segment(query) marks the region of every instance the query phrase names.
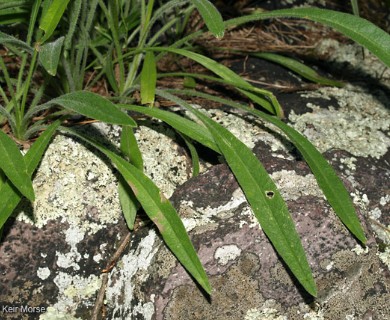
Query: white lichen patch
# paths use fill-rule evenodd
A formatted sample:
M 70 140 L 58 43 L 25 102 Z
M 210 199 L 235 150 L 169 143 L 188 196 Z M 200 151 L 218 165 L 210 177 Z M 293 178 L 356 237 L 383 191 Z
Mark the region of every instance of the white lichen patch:
M 367 248 L 369 247 L 364 248 L 358 244 L 352 249 L 350 250 L 354 252 L 355 252 L 357 256 L 358 254 L 358 256 L 363 254 L 367 254 L 369 249 Z
M 217 248 L 214 254 L 214 258 L 219 261 L 217 262 L 222 265 L 226 265 L 229 261 L 236 259 L 241 253 L 241 249 L 236 245 L 224 245 L 222 246 Z
M 84 301 L 88 301 L 88 298 L 94 296 L 99 289 L 101 285 L 101 278 L 94 275 L 90 275 L 89 277 L 83 277 L 79 275 L 71 275 L 67 273 L 63 272 L 59 272 L 54 279 L 54 282 L 58 288 L 57 301 L 52 307 L 56 310 L 61 313 L 72 315 L 76 310 L 79 305 Z M 90 305 L 87 306 L 91 307 Z
M 71 247 L 70 251 L 66 253 L 63 253 L 56 251 L 57 261 L 57 265 L 62 268 L 67 268 L 71 267 L 75 270 L 79 270 L 80 268 L 78 264 L 81 258 L 81 254 L 77 251 L 77 244 L 81 242 L 84 238 L 84 233 L 76 226 L 72 226 L 66 230 L 65 229 L 66 241 Z
M 206 226 L 212 225 L 212 221 L 214 217 L 224 217 L 232 215 L 235 210 L 244 203 L 246 203 L 246 199 L 241 189 L 239 188 L 234 191 L 234 192 L 230 200 L 225 204 L 215 208 L 208 206 L 206 208 L 200 207 L 196 207 L 192 201 L 181 201 L 179 211 L 183 217 L 182 220 L 185 227 L 187 231 L 190 231 L 197 227 Z M 258 223 L 252 211 L 249 206 L 245 206 L 245 207 L 241 209 L 240 214 L 245 216 L 249 215 L 252 221 L 251 226 L 258 226 Z
M 295 200 L 302 196 L 307 195 L 312 195 L 318 197 L 324 197 L 322 192 L 319 188 L 315 178 L 313 174 L 308 174 L 305 176 L 298 175 L 295 171 L 291 170 L 282 170 L 271 174 L 271 177 L 277 186 L 283 198 L 286 200 L 288 199 Z
M 38 268 L 37 272 L 37 276 L 41 279 L 44 280 L 48 278 L 50 276 L 51 272 L 49 268 L 45 267 L 43 268 Z
M 141 240 L 136 249 L 132 250 L 121 259 L 120 263 L 116 265 L 111 274 L 115 275 L 115 279 L 110 278 L 109 281 L 106 292 L 106 298 L 107 302 L 113 310 L 113 314 L 118 315 L 117 319 L 123 319 L 119 316 L 126 314 L 127 315 L 131 313 L 131 304 L 133 297 L 133 290 L 136 285 L 134 277 L 137 273 L 137 281 L 143 282 L 150 276 L 146 271 L 158 249 L 154 244 L 157 238 L 157 236 L 154 230 L 150 230 L 148 235 Z M 146 312 L 150 314 L 149 308 L 145 308 Z
M 388 246 L 387 245 L 384 252 L 381 252 L 377 253 L 378 256 L 382 262 L 386 265 L 390 271 L 390 247 Z M 388 227 L 390 227 L 389 225 Z
M 290 113 L 289 120 L 294 123 L 293 127 L 304 135 L 322 152 L 332 149 L 340 149 L 348 151 L 355 156 L 372 157 L 379 158 L 385 154 L 390 146 L 390 139 L 387 133 L 390 128 L 390 119 L 388 111 L 385 106 L 371 95 L 363 92 L 359 88 L 349 85 L 344 88 L 322 88 L 314 92 L 307 93 L 302 96 L 309 98 L 328 98 L 332 97 L 336 99 L 340 108 L 330 106 L 329 109 L 321 108 L 311 103 L 307 103 L 307 107 L 311 108 L 314 112 L 309 112 L 302 115 L 296 115 L 293 111 Z

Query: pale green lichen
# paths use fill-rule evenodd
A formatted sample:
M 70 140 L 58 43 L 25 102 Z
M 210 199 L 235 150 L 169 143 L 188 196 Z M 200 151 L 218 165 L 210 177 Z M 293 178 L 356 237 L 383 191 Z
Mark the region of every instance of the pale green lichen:
M 45 313 L 41 315 L 40 314 L 39 320 L 84 320 L 82 319 L 77 317 L 77 318 L 73 316 L 66 313 L 61 312 L 56 309 L 57 308 L 52 307 L 48 307 Z
M 244 319 L 247 320 L 288 320 L 287 316 L 281 315 L 279 310 L 280 306 L 275 300 L 271 299 L 264 301 L 263 305 L 258 308 L 252 308 L 247 311 Z
M 322 108 L 311 103 L 307 103 L 307 107 L 314 111 L 300 115 L 296 115 L 293 110 L 289 115 L 289 119 L 293 124 L 294 128 L 305 135 L 322 153 L 332 149 L 340 149 L 348 151 L 355 156 L 372 157 L 379 158 L 386 153 L 390 145 L 390 138 L 386 133 L 390 128 L 389 113 L 385 106 L 371 95 L 364 92 L 357 87 L 349 85 L 344 88 L 322 88 L 317 91 L 303 94 L 302 96 L 308 98 L 336 98 L 339 108 L 332 106 L 328 108 Z
M 236 245 L 232 244 L 230 245 L 224 245 L 220 247 L 217 248 L 214 254 L 214 258 L 219 261 L 217 262 L 222 265 L 226 265 L 229 261 L 234 260 L 241 254 L 241 249 Z
M 62 314 L 67 314 L 71 315 L 76 309 L 84 300 L 86 301 L 93 296 L 94 296 L 101 285 L 101 281 L 100 277 L 93 275 L 89 275 L 89 277 L 83 277 L 79 275 L 73 275 L 63 272 L 58 272 L 54 280 L 55 285 L 58 287 L 59 292 L 57 296 L 57 301 L 52 307 L 58 312 Z

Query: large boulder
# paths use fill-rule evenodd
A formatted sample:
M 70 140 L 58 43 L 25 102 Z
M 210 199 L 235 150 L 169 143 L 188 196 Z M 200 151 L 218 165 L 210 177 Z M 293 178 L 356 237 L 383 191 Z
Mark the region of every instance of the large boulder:
M 287 203 L 301 238 L 319 290 L 318 298 L 313 299 L 302 289 L 275 252 L 256 221 L 235 179 L 225 164 L 212 165 L 204 162 L 201 175 L 191 179 L 191 162 L 184 148 L 177 143 L 170 130 L 160 124 L 147 124 L 136 132 L 144 156 L 145 171 L 171 200 L 180 214 L 209 277 L 214 290 L 210 297 L 204 294 L 167 249 L 153 225 L 141 226 L 133 234 L 128 249 L 109 273 L 102 311 L 107 319 L 382 319 L 389 315 L 389 238 L 388 234 L 390 197 L 388 186 L 389 176 L 389 133 L 388 94 L 386 86 L 372 93 L 358 86 L 350 85 L 342 89 L 324 88 L 311 92 L 282 94 L 278 97 L 285 107 L 288 122 L 312 141 L 334 167 L 350 192 L 369 240 L 366 248 L 361 247 L 337 218 L 318 187 L 314 177 L 300 155 L 278 130 L 267 124 L 238 112 L 230 113 L 224 108 L 206 110 L 212 118 L 226 127 L 250 147 L 274 179 Z M 22 203 L 6 226 L 0 252 L 2 319 L 90 319 L 103 278 L 102 271 L 128 233 L 118 202 L 116 172 L 105 159 L 79 141 L 64 135 L 57 135 L 48 149 L 34 178 L 36 200 L 33 205 Z M 86 129 L 89 134 L 101 134 L 117 142 L 119 131 L 114 127 L 100 125 Z M 256 60 L 248 59 L 246 66 L 255 73 Z M 207 158 L 215 163 L 218 157 L 213 154 Z

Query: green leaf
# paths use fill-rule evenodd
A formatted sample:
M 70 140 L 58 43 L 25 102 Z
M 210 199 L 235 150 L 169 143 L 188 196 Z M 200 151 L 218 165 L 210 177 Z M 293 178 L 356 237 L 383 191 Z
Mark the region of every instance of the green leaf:
M 23 156 L 14 142 L 7 134 L 0 130 L 0 168 L 12 183 L 20 192 L 30 200 L 34 201 L 35 197 L 32 183 L 30 178 L 28 174 L 27 175 L 27 170 Z
M 147 104 L 154 105 L 157 77 L 156 63 L 153 51 L 148 51 L 145 56 L 141 73 L 141 93 L 140 91 L 141 99 L 141 104 Z
M 67 128 L 62 128 L 67 131 L 86 141 L 103 153 L 112 161 L 120 173 L 132 189 L 136 197 L 141 204 L 146 213 L 158 228 L 165 242 L 180 262 L 207 293 L 211 293 L 211 288 L 205 272 L 181 220 L 173 206 L 164 196 L 153 182 L 140 170 L 119 156 L 86 137 L 80 135 Z
M 275 185 L 265 169 L 249 148 L 226 129 L 186 103 L 185 101 L 181 101 L 181 105 L 195 114 L 208 128 L 231 169 L 240 185 L 256 217 L 265 233 L 279 254 L 295 276 L 302 285 L 311 295 L 316 296 L 317 292 L 316 286 L 300 240 L 295 228 L 294 223 L 289 213 L 286 205 Z M 169 94 L 165 93 L 165 98 L 170 98 Z
M 5 46 L 8 44 L 13 45 L 22 49 L 27 50 L 25 51 L 31 54 L 33 53 L 34 49 L 25 42 L 18 39 L 12 36 L 7 34 L 0 31 L 0 44 L 5 45 Z
M 257 110 L 249 110 L 249 107 L 247 111 L 252 113 L 273 124 L 283 131 L 294 144 L 307 162 L 315 177 L 327 200 L 333 208 L 336 214 L 344 224 L 358 240 L 359 239 L 364 245 L 367 241 L 353 205 L 352 201 L 348 192 L 340 179 L 337 175 L 332 167 L 317 149 L 303 136 L 298 132 L 280 120 L 266 114 Z
M 287 135 L 301 153 L 304 158 L 310 167 L 326 197 L 340 219 L 350 231 L 358 239 L 364 244 L 366 241 L 365 235 L 357 216 L 348 192 L 345 188 L 342 182 L 333 169 L 319 151 L 303 136 L 298 132 L 284 123 L 284 122 L 274 117 L 257 110 L 247 107 L 243 105 L 229 100 L 192 90 L 179 90 L 179 93 L 192 96 L 198 96 L 243 110 L 275 125 Z M 169 90 L 175 94 L 177 90 Z
M 56 28 L 64 13 L 69 2 L 69 0 L 53 0 L 48 9 L 45 13 L 41 20 L 39 28 L 45 32 L 45 33 L 42 39 L 40 39 L 40 43 L 43 43 L 50 38 Z
M 133 230 L 137 211 L 140 207 L 140 204 L 136 198 L 133 192 L 129 186 L 123 178 L 119 180 L 118 190 L 119 198 L 124 216 L 128 226 L 130 230 Z M 142 155 L 140 151 L 136 140 L 132 128 L 127 126 L 123 126 L 121 135 L 121 139 L 120 148 L 124 155 L 128 157 L 129 161 L 136 167 L 141 170 L 143 170 L 143 162 Z
M 127 225 L 130 230 L 133 230 L 137 212 L 141 205 L 140 204 L 134 194 L 132 190 L 122 177 L 119 180 L 118 189 L 118 193 L 121 206 L 124 217 Z
M 47 128 L 40 136 L 30 148 L 24 158 L 24 161 L 27 169 L 28 179 L 32 175 L 39 163 L 53 135 L 57 128 L 60 124 L 60 121 L 56 121 Z M 7 180 L 0 190 L 1 197 L 0 206 L 0 229 L 10 216 L 20 201 L 22 196 L 12 184 Z
M 325 85 L 340 87 L 345 85 L 341 82 L 323 77 L 319 75 L 316 71 L 302 63 L 294 59 L 271 53 L 254 53 L 250 55 L 271 61 L 279 64 L 289 69 L 303 77 L 313 82 Z
M 45 69 L 51 76 L 55 76 L 56 74 L 62 48 L 65 37 L 61 37 L 56 40 L 56 41 L 49 43 L 47 43 L 39 47 L 39 61 L 41 64 Z
M 0 191 L 2 187 L 5 183 L 6 183 L 7 179 L 3 171 L 0 169 Z
M 63 95 L 57 98 L 53 99 L 46 103 L 50 105 L 55 104 L 59 105 L 68 110 L 70 110 L 94 119 L 107 123 L 122 125 L 127 125 L 132 127 L 136 127 L 136 122 L 130 117 L 118 109 L 113 103 L 99 95 L 85 91 L 79 91 Z
M 325 9 L 311 8 L 294 8 L 292 9 L 285 9 L 262 13 L 258 13 L 233 19 L 226 21 L 225 26 L 227 27 L 240 25 L 247 22 L 272 18 L 279 18 L 284 17 L 308 19 L 318 22 L 331 27 L 337 30 L 358 43 L 365 47 L 380 59 L 390 68 L 390 35 L 372 23 L 362 18 L 349 14 Z
M 140 150 L 132 128 L 127 126 L 123 126 L 121 134 L 121 137 L 120 148 L 124 155 L 128 157 L 130 163 L 132 164 L 140 170 L 143 170 L 143 162 L 142 155 Z
M 210 32 L 212 32 L 215 37 L 220 38 L 224 37 L 224 29 L 225 29 L 222 17 L 218 10 L 210 1 L 206 0 L 190 0 L 195 5 L 203 19 L 206 25 Z
M 166 48 L 153 47 L 148 49 L 158 51 L 166 51 L 184 56 L 195 61 L 216 74 L 220 77 L 232 83 L 241 92 L 270 112 L 280 117 L 283 117 L 283 111 L 274 95 L 269 91 L 255 87 L 250 84 L 233 71 L 221 64 L 209 58 L 194 52 L 188 50 L 173 48 L 172 47 Z
M 132 105 L 126 105 L 122 104 L 118 107 L 137 112 L 154 117 L 163 121 L 192 139 L 219 153 L 219 149 L 208 130 L 203 126 L 185 118 L 174 113 L 155 108 L 150 108 Z M 160 93 L 160 90 L 155 91 Z

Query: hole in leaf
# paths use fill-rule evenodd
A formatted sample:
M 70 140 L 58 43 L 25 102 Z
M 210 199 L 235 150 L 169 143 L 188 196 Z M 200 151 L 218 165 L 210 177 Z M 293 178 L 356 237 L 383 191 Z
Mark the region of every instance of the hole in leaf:
M 274 192 L 272 191 L 265 191 L 265 193 L 267 197 L 267 198 L 272 199 L 274 196 Z

